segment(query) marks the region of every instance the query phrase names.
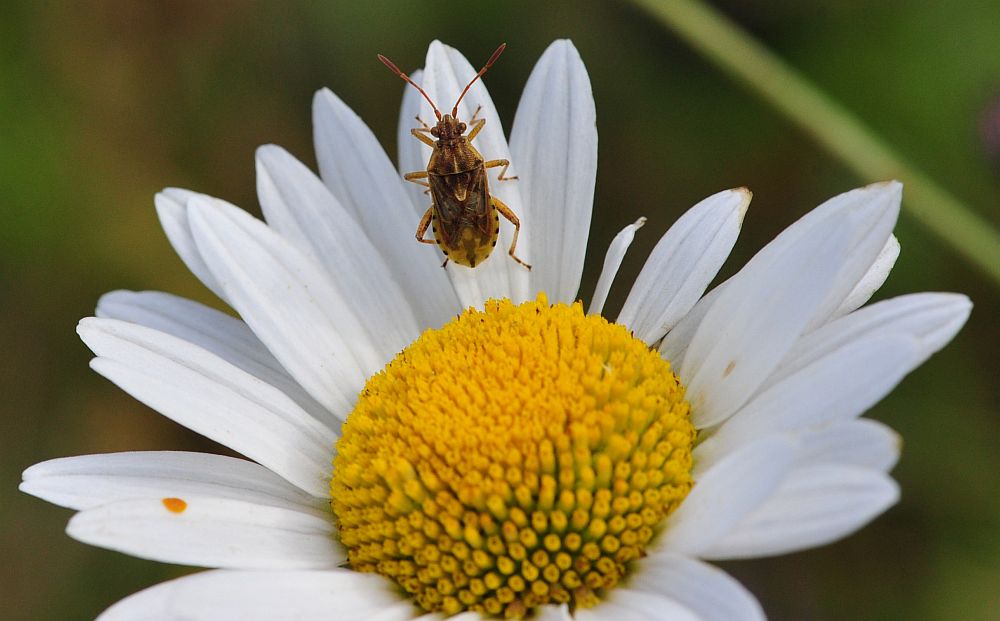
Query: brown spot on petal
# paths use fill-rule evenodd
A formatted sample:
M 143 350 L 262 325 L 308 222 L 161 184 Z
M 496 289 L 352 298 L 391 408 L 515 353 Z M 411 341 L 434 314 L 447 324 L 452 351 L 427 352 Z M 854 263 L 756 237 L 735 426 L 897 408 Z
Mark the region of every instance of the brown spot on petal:
M 728 377 L 732 372 L 737 364 L 735 360 L 731 360 L 726 367 L 723 374 L 723 378 Z
M 162 502 L 168 511 L 179 514 L 185 511 L 187 507 L 187 502 L 180 498 L 170 497 L 172 498 L 163 498 Z

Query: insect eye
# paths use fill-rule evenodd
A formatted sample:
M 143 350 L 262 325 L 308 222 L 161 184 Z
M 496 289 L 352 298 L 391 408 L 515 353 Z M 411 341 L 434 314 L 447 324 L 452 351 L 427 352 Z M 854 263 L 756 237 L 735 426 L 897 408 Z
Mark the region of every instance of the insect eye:
M 464 123 L 460 123 L 458 128 L 459 132 L 460 133 L 464 133 L 466 129 L 466 124 Z
M 439 136 L 439 132 L 437 128 L 438 127 L 435 127 L 431 129 L 430 132 L 432 136 L 437 137 Z

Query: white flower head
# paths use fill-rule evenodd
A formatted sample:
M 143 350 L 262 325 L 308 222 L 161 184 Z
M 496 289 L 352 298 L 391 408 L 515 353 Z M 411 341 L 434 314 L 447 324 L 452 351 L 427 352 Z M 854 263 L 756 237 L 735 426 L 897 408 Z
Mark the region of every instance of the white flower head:
M 459 117 L 488 119 L 475 145 L 488 159 L 511 159 L 515 183 L 490 178 L 490 190 L 514 210 L 523 224 L 519 251 L 535 268 L 529 272 L 498 250 L 476 269 L 441 264 L 441 252 L 413 241 L 413 231 L 430 198 L 404 182 L 364 123 L 328 89 L 315 95 L 314 118 L 319 178 L 280 147 L 263 146 L 257 154 L 258 192 L 266 223 L 219 199 L 176 188 L 159 193 L 155 202 L 167 236 L 193 273 L 240 315 L 235 317 L 165 293 L 117 291 L 106 295 L 78 332 L 96 355 L 91 367 L 158 412 L 249 458 L 166 451 L 92 455 L 47 461 L 26 470 L 21 490 L 76 511 L 67 532 L 81 541 L 149 559 L 213 569 L 146 589 L 107 609 L 101 619 L 356 619 L 475 618 L 736 620 L 764 618 L 754 596 L 706 560 L 762 557 L 823 545 L 852 533 L 896 502 L 899 488 L 888 474 L 899 454 L 898 436 L 879 422 L 858 418 L 961 329 L 972 306 L 961 294 L 912 294 L 863 306 L 886 278 L 900 251 L 892 232 L 900 206 L 901 184 L 881 183 L 836 196 L 791 225 L 728 280 L 705 293 L 734 245 L 752 195 L 745 188 L 720 192 L 695 205 L 666 232 L 648 259 L 614 324 L 599 316 L 622 258 L 642 220 L 626 227 L 612 242 L 588 315 L 577 300 L 594 192 L 597 140 L 594 103 L 585 67 L 570 41 L 557 41 L 543 54 L 525 87 L 508 144 L 483 81 L 475 83 L 459 109 Z M 455 50 L 435 41 L 415 78 L 438 103 L 452 103 L 476 70 Z M 418 93 L 408 86 L 400 115 L 400 171 L 424 169 L 429 149 L 408 134 L 417 117 L 433 119 Z M 499 249 L 513 233 L 504 225 Z

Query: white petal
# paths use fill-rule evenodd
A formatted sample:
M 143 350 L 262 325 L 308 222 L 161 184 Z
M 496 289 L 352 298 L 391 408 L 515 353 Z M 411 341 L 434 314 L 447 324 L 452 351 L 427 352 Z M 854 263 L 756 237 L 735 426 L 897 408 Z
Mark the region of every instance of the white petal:
M 853 228 L 853 235 L 850 242 L 850 250 L 835 278 L 830 283 L 830 295 L 819 308 L 804 332 L 808 332 L 822 325 L 829 320 L 871 268 L 887 245 L 898 216 L 903 186 L 897 181 L 877 183 L 843 193 L 828 200 L 798 220 L 768 246 L 780 246 L 785 243 L 793 243 L 796 236 L 813 227 L 826 227 L 841 222 Z M 769 252 L 766 247 L 761 254 Z
M 836 318 L 851 312 L 865 304 L 878 289 L 884 284 L 900 253 L 900 245 L 898 239 L 891 234 L 885 245 L 869 269 L 851 291 L 835 312 L 831 315 L 831 319 Z
M 91 362 L 91 366 L 137 399 L 171 419 L 255 460 L 298 487 L 318 497 L 326 496 L 336 434 L 307 414 L 284 394 L 207 351 L 174 337 L 137 325 L 110 319 L 87 318 L 80 322 L 77 332 L 98 357 Z
M 660 595 L 621 587 L 617 587 L 608 593 L 601 603 L 591 609 L 577 609 L 572 616 L 577 621 L 606 621 L 611 618 L 617 621 L 702 621 L 694 612 L 681 604 Z
M 449 621 L 488 621 L 488 618 L 477 612 L 470 611 L 451 616 L 447 616 L 442 613 L 430 613 L 421 615 L 415 618 L 414 621 L 445 621 L 446 618 Z M 534 620 L 536 617 L 532 617 Z
M 692 407 L 692 418 L 698 429 L 711 426 L 724 420 L 749 398 L 785 355 L 828 294 L 827 288 L 822 283 L 832 280 L 848 247 L 849 230 L 842 228 L 832 230 L 815 227 L 799 238 L 799 242 L 769 261 L 751 261 L 737 276 L 727 282 L 700 324 L 683 358 L 677 374 L 688 387 L 687 397 Z
M 888 394 L 914 366 L 917 355 L 916 340 L 898 335 L 877 335 L 870 338 L 855 341 L 800 369 L 755 397 L 695 450 L 696 461 L 704 466 L 722 458 L 736 447 L 766 435 L 846 421 L 861 414 Z
M 682 365 L 688 347 L 698 331 L 705 316 L 721 295 L 733 282 L 763 269 L 762 264 L 773 263 L 775 256 L 788 251 L 789 246 L 801 244 L 801 237 L 818 228 L 836 227 L 839 220 L 848 226 L 853 222 L 853 235 L 849 241 L 850 251 L 835 279 L 816 280 L 814 286 L 829 286 L 829 297 L 818 305 L 804 332 L 808 331 L 826 322 L 873 263 L 878 255 L 874 246 L 884 247 L 898 212 L 901 185 L 893 182 L 865 187 L 834 197 L 808 213 L 790 226 L 751 259 L 738 274 L 715 288 L 703 297 L 663 340 L 659 351 L 678 368 Z
M 828 321 L 876 261 L 886 246 L 898 216 L 903 187 L 898 181 L 876 183 L 835 196 L 806 214 L 770 243 L 768 247 L 791 243 L 794 237 L 815 226 L 829 226 L 829 223 L 846 220 L 855 222 L 850 254 L 836 278 L 831 284 L 831 295 L 807 327 L 806 333 Z M 766 247 L 761 253 L 769 252 Z
M 190 271 L 209 289 L 222 300 L 226 301 L 225 294 L 206 264 L 197 247 L 190 228 L 186 206 L 187 200 L 199 195 L 191 191 L 178 188 L 166 188 L 155 196 L 155 206 L 163 229 L 173 247 Z
M 747 558 L 783 554 L 826 544 L 842 538 L 856 531 L 897 502 L 899 497 L 898 485 L 887 475 L 879 471 L 843 465 L 820 465 L 809 468 L 799 469 L 791 473 L 774 496 L 749 516 L 732 532 L 703 553 L 703 558 L 724 559 Z
M 415 171 L 426 170 L 428 161 L 421 141 L 412 135 L 411 129 L 422 127 L 417 118 L 421 113 L 422 96 L 414 87 L 404 83 L 402 101 L 397 132 L 398 170 L 403 174 Z M 431 198 L 425 191 L 426 187 L 410 182 L 405 182 L 404 186 L 414 205 L 414 216 L 417 221 L 431 205 Z M 422 84 L 423 70 L 419 68 L 408 75 L 417 84 Z M 433 124 L 434 117 L 426 118 L 419 118 L 426 124 Z M 444 257 L 441 253 L 437 263 L 443 262 Z
M 739 445 L 765 434 L 831 424 L 857 416 L 876 403 L 906 375 L 949 341 L 965 322 L 971 309 L 971 301 L 959 294 L 923 293 L 903 296 L 880 302 L 835 320 L 800 339 L 750 402 L 696 449 L 699 467 L 704 467 Z
M 360 226 L 346 211 L 317 177 L 305 166 L 280 147 L 269 145 L 257 149 L 257 189 L 264 215 L 269 225 L 280 234 L 316 259 L 324 266 L 339 289 L 351 294 L 343 296 L 356 316 L 362 317 L 388 359 L 418 337 L 421 330 L 403 291 L 379 250 L 373 245 Z
M 189 214 L 196 241 L 236 310 L 287 371 L 318 401 L 337 415 L 349 412 L 366 378 L 382 367 L 387 361 L 372 341 L 369 333 L 343 300 L 346 293 L 336 290 L 315 263 L 263 224 L 238 208 L 193 199 L 189 206 Z
M 569 611 L 567 605 L 563 604 L 558 606 L 554 605 L 549 605 L 541 606 L 536 609 L 532 618 L 538 621 L 573 621 L 574 617 Z
M 534 266 L 531 275 L 531 289 L 546 292 L 551 301 L 571 303 L 577 299 L 590 227 L 597 165 L 597 143 L 596 112 L 589 76 L 577 50 L 568 39 L 554 41 L 542 55 L 532 71 L 522 95 L 511 131 L 510 148 L 512 160 L 520 170 L 520 194 L 530 210 L 531 244 L 529 255 Z
M 171 610 L 171 597 L 174 590 L 174 586 L 182 581 L 189 581 L 210 574 L 227 572 L 227 569 L 201 572 L 156 585 L 135 593 L 116 603 L 97 617 L 97 621 L 190 621 L 190 619 L 182 619 Z
M 862 418 L 832 425 L 809 431 L 799 436 L 796 460 L 799 465 L 814 465 L 824 463 L 830 463 L 856 466 L 885 472 L 891 470 L 898 459 L 902 442 L 901 437 L 889 427 L 876 421 Z
M 449 263 L 448 270 L 463 306 L 481 307 L 487 298 L 507 297 L 517 302 L 533 297 L 531 293 L 529 271 L 512 260 L 504 250 L 509 247 L 514 227 L 501 217 L 501 229 L 497 248 L 486 262 L 472 269 Z M 422 85 L 444 114 L 449 113 L 463 88 L 478 71 L 456 50 L 435 40 L 429 47 L 426 58 Z M 482 79 L 478 79 L 458 107 L 458 117 L 468 122 L 481 104 L 479 118 L 486 118 L 486 124 L 473 142 L 473 146 L 487 159 L 506 159 L 512 162 L 506 176 L 516 176 L 519 163 L 512 160 L 498 115 Z M 518 255 L 530 265 L 531 235 L 532 219 L 528 204 L 521 200 L 519 181 L 497 181 L 500 167 L 489 170 L 489 191 L 507 205 L 521 220 L 521 231 L 518 244 Z M 423 102 L 420 116 L 426 120 L 434 118 L 428 103 Z M 430 148 L 422 145 L 423 161 L 428 161 Z
M 628 584 L 631 589 L 661 594 L 692 610 L 700 621 L 764 621 L 766 617 L 759 603 L 749 591 L 722 570 L 697 560 L 670 554 L 662 554 L 641 560 Z
M 609 246 L 598 282 L 588 310 L 588 314 L 601 314 L 609 292 L 623 259 L 635 236 L 635 232 L 645 224 L 647 218 L 641 217 L 633 223 L 627 226 L 616 235 Z
M 674 327 L 666 334 L 661 343 L 658 350 L 662 357 L 670 362 L 675 369 L 680 368 L 683 364 L 684 356 L 690 343 L 706 314 L 723 290 L 727 281 L 707 292 Z
M 98 317 L 117 319 L 145 326 L 177 337 L 209 351 L 283 392 L 318 420 L 337 429 L 343 417 L 337 418 L 308 394 L 283 368 L 245 323 L 234 317 L 196 302 L 165 293 L 153 291 L 137 292 L 120 290 L 106 294 L 99 300 L 96 313 Z
M 169 509 L 166 502 L 160 499 L 123 500 L 84 510 L 70 520 L 66 533 L 79 541 L 147 559 L 193 566 L 250 569 L 306 569 L 335 567 L 347 558 L 334 537 L 332 518 L 305 512 L 235 500 L 193 496 L 182 498 L 187 506 L 180 512 Z
M 395 593 L 393 583 L 378 575 L 336 569 L 325 571 L 207 571 L 165 582 L 130 596 L 111 607 L 99 617 L 99 621 L 327 621 L 334 618 L 338 621 L 400 621 L 415 618 L 412 605 Z
M 635 282 L 616 322 L 632 329 L 636 337 L 648 343 L 658 342 L 695 305 L 728 256 L 738 236 L 743 219 L 752 196 L 748 189 L 741 188 L 721 192 L 705 199 L 686 212 L 667 232 L 657 244 Z
M 794 446 L 780 436 L 761 440 L 728 455 L 696 479 L 694 487 L 676 511 L 668 517 L 663 533 L 656 543 L 653 550 L 695 556 L 731 531 L 745 515 L 761 504 L 774 491 L 793 462 Z
M 952 339 L 968 318 L 972 307 L 971 301 L 964 295 L 947 293 L 919 293 L 906 295 L 879 302 L 832 321 L 798 341 L 764 386 L 774 384 L 800 369 L 848 344 L 859 340 L 892 334 L 909 337 L 917 341 L 918 353 L 913 366 L 918 366 Z
M 195 496 L 231 499 L 325 515 L 328 502 L 305 494 L 262 466 L 245 460 L 212 454 L 170 451 L 151 451 L 102 454 L 54 459 L 31 466 L 24 473 L 20 490 L 56 504 L 77 510 L 87 509 L 111 502 L 129 499 L 161 499 L 165 497 L 188 497 Z
M 324 182 L 339 202 L 359 223 L 376 248 L 383 253 L 386 261 L 406 295 L 421 326 L 438 327 L 460 310 L 459 302 L 435 252 L 415 241 L 414 234 L 422 211 L 417 212 L 403 187 L 403 181 L 371 131 L 357 115 L 328 89 L 317 92 L 313 102 L 314 139 L 319 169 Z

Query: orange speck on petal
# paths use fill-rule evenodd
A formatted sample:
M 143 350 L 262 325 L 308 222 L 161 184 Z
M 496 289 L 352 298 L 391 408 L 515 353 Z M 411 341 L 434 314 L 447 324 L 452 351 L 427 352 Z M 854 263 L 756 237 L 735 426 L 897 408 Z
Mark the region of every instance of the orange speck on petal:
M 175 498 L 163 498 L 162 501 L 163 505 L 170 511 L 174 513 L 181 513 L 185 511 L 187 507 L 187 502 L 180 498 Z

